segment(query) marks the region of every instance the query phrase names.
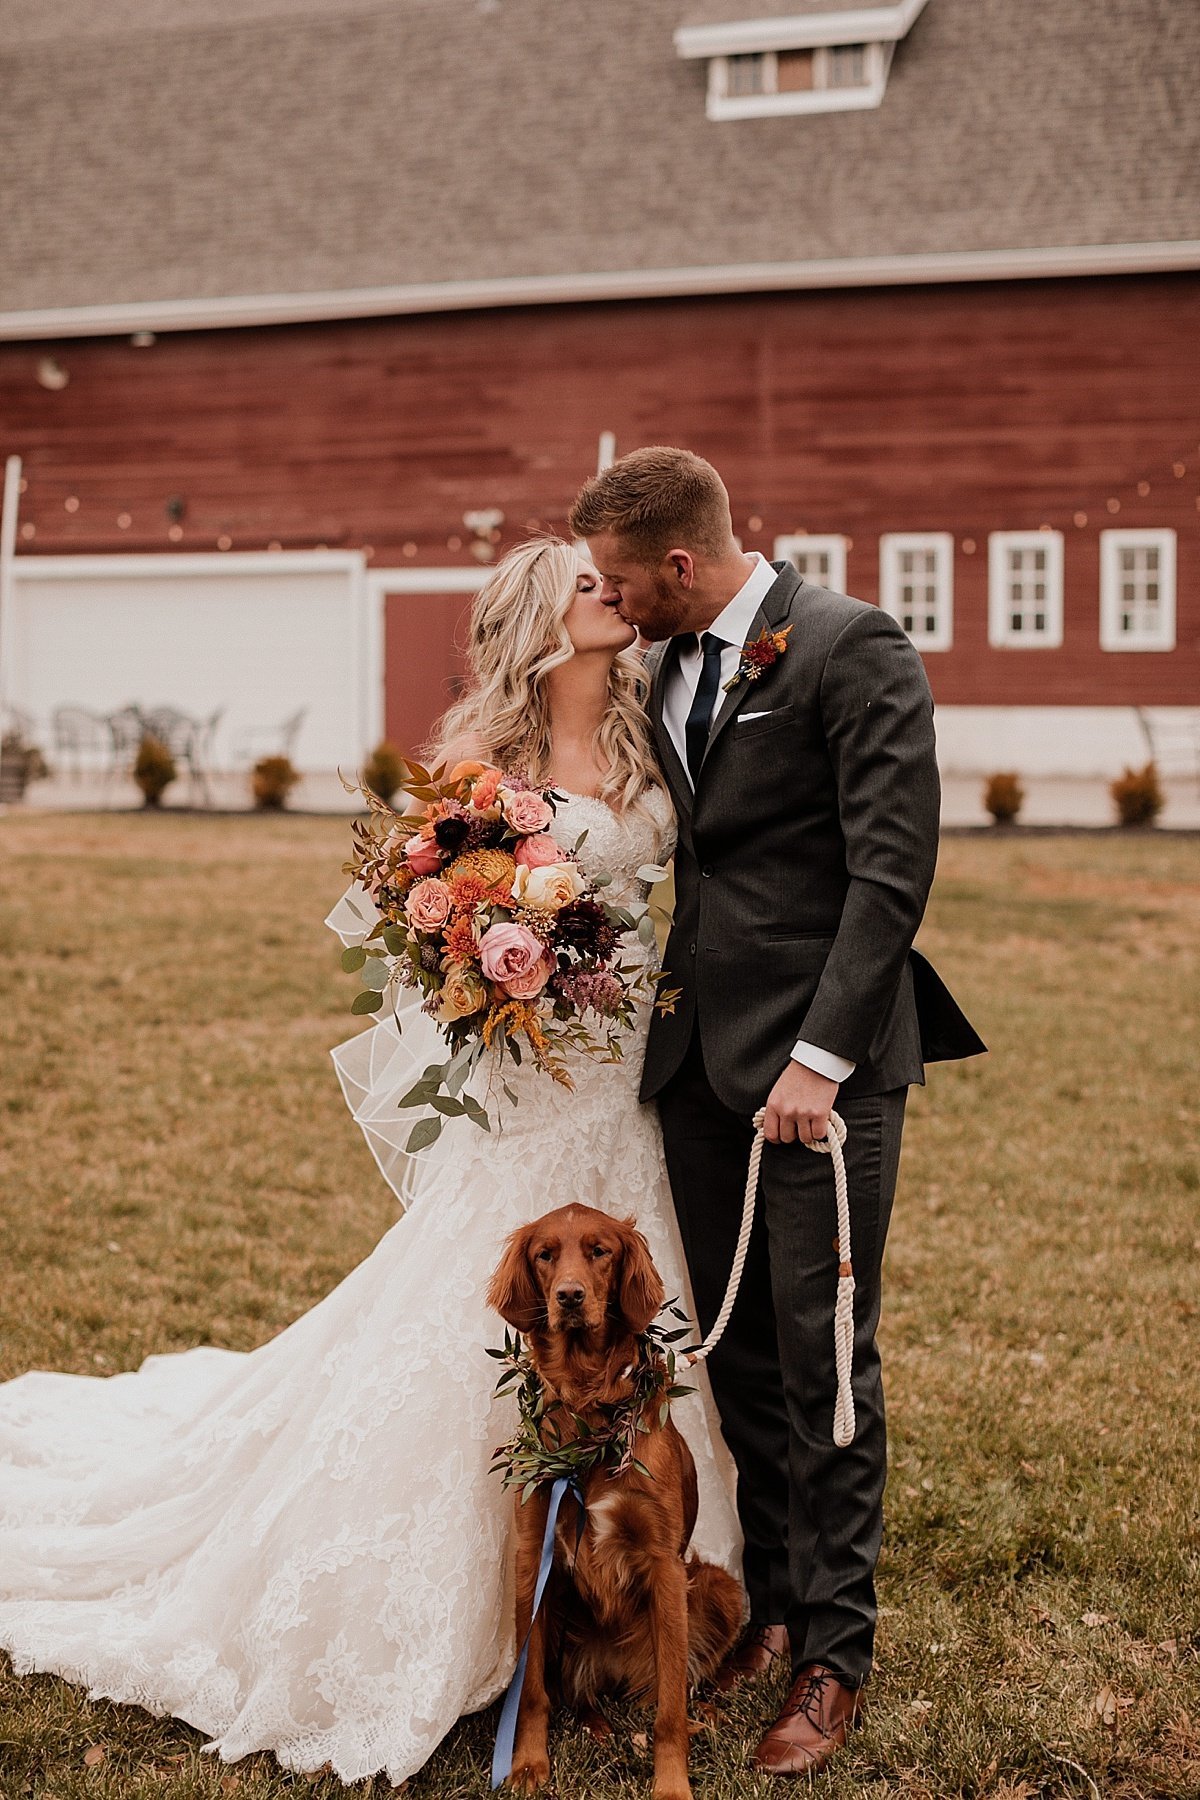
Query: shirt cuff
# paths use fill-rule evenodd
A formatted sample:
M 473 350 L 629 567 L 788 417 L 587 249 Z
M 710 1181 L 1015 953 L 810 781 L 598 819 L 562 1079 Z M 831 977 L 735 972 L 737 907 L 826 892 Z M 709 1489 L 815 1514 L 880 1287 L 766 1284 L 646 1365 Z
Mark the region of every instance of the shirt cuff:
M 791 1058 L 828 1079 L 840 1084 L 849 1079 L 856 1067 L 855 1062 L 822 1049 L 800 1039 L 791 1053 Z

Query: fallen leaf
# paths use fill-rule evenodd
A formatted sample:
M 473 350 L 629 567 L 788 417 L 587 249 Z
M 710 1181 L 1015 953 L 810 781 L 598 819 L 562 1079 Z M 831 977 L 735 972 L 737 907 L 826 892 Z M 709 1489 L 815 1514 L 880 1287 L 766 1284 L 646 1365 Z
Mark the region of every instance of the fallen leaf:
M 632 1735 L 631 1741 L 634 1747 L 640 1750 L 644 1750 L 648 1748 L 648 1737 L 646 1733 L 642 1732 L 637 1732 Z
M 1021 1471 L 1029 1477 L 1035 1480 L 1038 1476 L 1038 1470 L 1032 1463 L 1023 1460 L 1020 1464 Z
M 1081 1622 L 1087 1628 L 1099 1628 L 1115 1622 L 1113 1617 L 1099 1612 L 1090 1611 L 1082 1615 Z
M 923 1715 L 929 1713 L 932 1709 L 932 1702 L 926 1699 L 918 1698 L 910 1701 L 910 1709 Z
M 991 1791 L 990 1800 L 1028 1800 L 1039 1791 L 1025 1780 L 1014 1782 L 1004 1778 L 995 1789 Z
M 221 1786 L 221 1793 L 226 1794 L 235 1792 L 241 1785 L 241 1776 L 235 1773 L 228 1773 L 222 1777 Z
M 1035 1623 L 1046 1630 L 1053 1632 L 1057 1629 L 1055 1620 L 1049 1612 L 1039 1607 L 1034 1607 L 1033 1612 Z
M 1174 1637 L 1163 1640 L 1156 1647 L 1158 1650 L 1174 1658 L 1178 1653 L 1178 1640 Z
M 88 1749 L 83 1757 L 84 1767 L 93 1768 L 98 1766 L 106 1760 L 106 1753 L 103 1747 L 96 1745 Z
M 1093 1699 L 1093 1709 L 1100 1723 L 1107 1727 L 1115 1727 L 1117 1720 L 1118 1703 L 1116 1695 L 1109 1685 L 1104 1685 Z

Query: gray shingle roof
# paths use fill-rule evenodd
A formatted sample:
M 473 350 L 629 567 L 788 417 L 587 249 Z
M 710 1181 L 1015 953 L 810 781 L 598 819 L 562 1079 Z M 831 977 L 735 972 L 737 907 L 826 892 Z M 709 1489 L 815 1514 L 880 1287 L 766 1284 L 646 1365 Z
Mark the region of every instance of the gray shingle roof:
M 0 312 L 212 297 L 717 267 L 1200 238 L 1200 4 L 1178 0 L 931 0 L 896 53 L 883 106 L 875 111 L 711 123 L 705 116 L 705 64 L 678 58 L 672 36 L 701 0 L 188 0 L 8 0 L 1 65 L 0 153 L 8 199 L 0 214 Z

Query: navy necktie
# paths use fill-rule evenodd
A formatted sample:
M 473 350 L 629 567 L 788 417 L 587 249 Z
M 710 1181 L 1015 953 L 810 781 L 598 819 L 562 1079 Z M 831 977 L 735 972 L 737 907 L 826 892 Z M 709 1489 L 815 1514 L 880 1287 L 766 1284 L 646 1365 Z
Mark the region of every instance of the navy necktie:
M 685 725 L 685 738 L 687 762 L 693 786 L 697 785 L 700 767 L 706 750 L 710 724 L 720 681 L 721 657 L 726 646 L 723 640 L 706 631 L 699 640 L 704 660 L 694 697 Z

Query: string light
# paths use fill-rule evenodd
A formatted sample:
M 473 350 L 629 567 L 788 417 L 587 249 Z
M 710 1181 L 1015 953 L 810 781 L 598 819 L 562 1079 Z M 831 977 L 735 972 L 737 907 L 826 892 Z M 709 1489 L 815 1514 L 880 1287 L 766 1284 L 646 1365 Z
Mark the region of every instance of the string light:
M 127 512 L 122 512 L 117 517 L 117 524 L 119 529 L 123 531 L 129 529 L 132 524 L 132 516 Z
M 282 543 L 278 540 L 271 540 L 268 545 L 268 551 L 272 553 L 280 553 L 282 550 Z
M 758 533 L 762 531 L 763 527 L 763 521 L 761 517 L 757 515 L 753 515 L 747 520 L 748 530 L 752 533 Z
M 972 538 L 969 537 L 962 539 L 961 548 L 964 554 L 969 555 L 973 555 L 976 550 L 976 540 Z
M 21 534 L 22 538 L 28 540 L 34 537 L 36 529 L 35 525 L 31 522 L 24 522 L 21 527 Z
M 1088 514 L 1083 511 L 1077 511 L 1073 516 L 1073 522 L 1077 528 L 1082 528 L 1086 526 L 1088 521 Z
M 1138 482 L 1137 487 L 1137 492 L 1140 497 L 1144 498 L 1148 496 L 1151 490 L 1149 482 L 1143 480 Z
M 1106 503 L 1107 509 L 1110 514 L 1117 514 L 1120 510 L 1120 500 L 1115 497 L 1110 497 Z
M 226 534 L 222 534 L 217 541 L 217 546 L 220 551 L 227 551 L 231 549 L 232 545 L 232 539 Z
M 80 503 L 78 497 L 73 495 L 67 497 L 64 501 L 64 508 L 68 513 L 73 514 L 78 511 Z
M 403 548 L 403 555 L 408 558 L 414 557 L 417 553 L 417 543 L 410 541 L 404 543 Z
M 175 542 L 181 541 L 183 536 L 183 530 L 181 526 L 177 524 L 172 524 L 168 530 L 168 537 L 170 541 Z

